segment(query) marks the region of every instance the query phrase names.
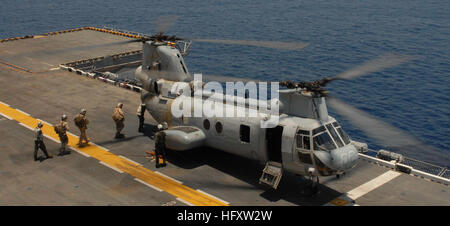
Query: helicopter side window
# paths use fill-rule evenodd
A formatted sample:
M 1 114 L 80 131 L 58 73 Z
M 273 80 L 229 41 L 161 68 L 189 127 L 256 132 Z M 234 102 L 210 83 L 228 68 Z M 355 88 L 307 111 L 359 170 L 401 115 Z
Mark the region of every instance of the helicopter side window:
M 349 144 L 350 143 L 350 139 L 346 132 L 344 131 L 338 122 L 334 122 L 333 125 L 336 129 L 343 140 L 345 144 Z
M 331 124 L 327 124 L 326 126 L 329 131 L 331 135 L 334 139 L 336 143 L 340 148 L 341 146 L 342 148 L 343 144 L 340 138 L 337 134 L 334 128 L 333 128 Z
M 310 150 L 310 140 L 309 131 L 301 130 L 300 129 L 297 133 L 296 138 L 297 148 L 303 149 Z

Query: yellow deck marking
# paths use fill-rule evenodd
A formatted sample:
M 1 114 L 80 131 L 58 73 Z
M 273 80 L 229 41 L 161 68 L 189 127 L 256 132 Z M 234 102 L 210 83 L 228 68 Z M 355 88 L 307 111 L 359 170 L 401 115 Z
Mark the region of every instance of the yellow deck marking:
M 68 146 L 69 146 L 94 158 L 102 162 L 118 169 L 144 182 L 149 184 L 193 205 L 200 206 L 226 206 L 227 204 L 188 187 L 166 177 L 160 175 L 142 166 L 127 160 L 107 151 L 101 147 L 93 144 L 83 147 L 78 147 L 77 145 L 79 137 L 72 134 L 67 134 L 69 138 Z M 5 104 L 0 103 L 0 113 L 5 115 L 29 127 L 34 128 L 37 124 L 38 120 Z M 45 122 L 43 122 L 44 126 L 41 128 L 44 134 L 54 139 L 59 140 L 59 136 L 55 133 L 52 125 Z
M 339 198 L 335 198 L 337 199 L 332 200 L 330 203 L 336 206 L 344 206 L 348 204 L 349 202 L 346 200 Z

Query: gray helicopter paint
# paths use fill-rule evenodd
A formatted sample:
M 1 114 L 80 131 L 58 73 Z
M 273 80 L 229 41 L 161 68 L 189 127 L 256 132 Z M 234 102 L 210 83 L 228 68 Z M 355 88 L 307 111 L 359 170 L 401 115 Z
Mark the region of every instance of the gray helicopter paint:
M 234 101 L 230 103 L 222 100 L 235 97 L 231 95 L 217 95 L 216 107 L 223 109 L 227 107 L 234 107 L 234 113 L 243 113 L 244 117 L 227 117 L 217 116 L 207 117 L 203 114 L 198 117 L 173 117 L 171 106 L 175 100 L 187 99 L 191 104 L 190 113 L 194 115 L 194 105 L 203 105 L 206 100 L 213 100 L 212 96 L 206 92 L 201 96 L 180 95 L 184 87 L 189 86 L 189 82 L 182 82 L 189 80 L 191 76 L 183 71 L 184 63 L 177 49 L 169 46 L 158 46 L 147 49 L 151 51 L 156 51 L 164 73 L 159 73 L 152 68 L 148 69 L 144 66 L 140 67 L 136 70 L 136 78 L 140 79 L 144 86 L 149 88 L 150 94 L 143 93 L 142 99 L 150 113 L 158 123 L 168 122 L 167 139 L 170 143 L 168 147 L 181 151 L 199 147 L 203 145 L 264 163 L 269 162 L 266 134 L 267 130 L 261 127 L 261 122 L 276 115 L 259 111 L 256 117 L 249 117 L 249 109 L 258 109 L 258 102 L 254 102 L 250 99 L 246 100 L 244 106 L 235 105 Z M 307 164 L 299 160 L 298 150 L 296 146 L 296 134 L 299 129 L 310 131 L 326 123 L 330 123 L 336 121 L 328 115 L 325 98 L 312 98 L 309 93 L 295 90 L 280 90 L 280 100 L 275 102 L 281 110 L 279 125 L 283 127 L 281 138 L 281 153 L 283 169 L 294 173 L 306 175 L 311 173 L 310 168 L 315 169 L 313 150 L 308 150 L 312 160 L 312 164 Z M 337 169 L 350 168 L 355 164 L 355 156 L 352 149 L 356 150 L 353 146 L 348 145 L 343 148 L 327 154 L 319 154 L 324 161 Z M 250 142 L 243 142 L 240 137 L 240 125 L 248 126 L 250 130 Z M 186 126 L 199 131 L 191 135 L 179 130 L 173 129 L 179 126 Z M 154 55 L 145 52 L 144 57 L 151 57 L 146 61 L 155 60 Z M 209 128 L 204 127 L 204 120 L 209 120 Z M 218 131 L 215 126 L 221 123 L 222 131 Z M 311 175 L 320 175 L 317 171 L 313 170 Z M 205 113 L 215 110 L 206 108 Z M 176 85 L 175 92 L 171 92 L 174 85 Z M 351 150 L 350 154 L 344 152 Z
M 166 136 L 166 147 L 172 150 L 179 151 L 183 151 L 193 149 L 199 147 L 203 145 L 206 139 L 205 135 L 203 131 L 197 128 L 189 127 L 177 126 L 179 127 L 173 127 L 169 130 L 165 130 Z
M 150 78 L 161 78 L 174 81 L 185 81 L 191 78 L 187 68 L 183 58 L 180 53 L 175 47 L 169 46 L 164 43 L 157 43 L 152 41 L 148 41 L 143 44 L 143 63 L 139 73 L 144 73 L 148 74 Z M 159 70 L 167 72 L 167 73 L 152 76 L 152 72 Z M 143 67 L 146 70 L 142 70 Z
M 280 106 L 281 111 L 286 114 L 306 118 L 318 119 L 324 122 L 328 121 L 328 113 L 326 103 L 324 97 L 316 98 L 312 98 L 311 93 L 303 92 L 302 93 L 298 92 L 294 92 L 296 89 L 290 89 L 286 90 L 279 90 L 280 100 L 282 103 Z

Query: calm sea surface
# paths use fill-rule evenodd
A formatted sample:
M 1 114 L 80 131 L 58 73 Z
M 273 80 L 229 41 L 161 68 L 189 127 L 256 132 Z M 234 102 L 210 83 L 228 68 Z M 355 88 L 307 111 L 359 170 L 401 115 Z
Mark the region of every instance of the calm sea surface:
M 167 32 L 184 37 L 231 39 L 299 41 L 311 43 L 308 47 L 300 51 L 286 51 L 261 48 L 199 43 L 194 43 L 186 61 L 191 72 L 196 72 L 263 79 L 312 80 L 335 75 L 358 64 L 388 52 L 396 52 L 420 56 L 418 60 L 350 81 L 338 81 L 329 86 L 333 95 L 415 136 L 425 143 L 439 148 L 442 154 L 450 155 L 450 54 L 450 0 L 420 0 L 351 0 L 335 1 L 331 0 L 277 1 L 199 1 L 161 1 L 139 0 L 134 1 L 64 0 L 55 1 L 47 0 L 3 0 L 0 9 L 0 38 L 6 38 L 86 26 L 108 26 L 146 33 L 155 32 L 153 21 L 160 15 L 179 15 L 179 20 Z M 353 139 L 367 142 L 373 148 L 381 148 L 382 144 L 376 143 L 331 111 L 332 115 L 338 119 Z M 431 153 L 426 150 L 416 150 L 411 156 L 426 160 Z M 449 162 L 438 163 L 448 166 Z

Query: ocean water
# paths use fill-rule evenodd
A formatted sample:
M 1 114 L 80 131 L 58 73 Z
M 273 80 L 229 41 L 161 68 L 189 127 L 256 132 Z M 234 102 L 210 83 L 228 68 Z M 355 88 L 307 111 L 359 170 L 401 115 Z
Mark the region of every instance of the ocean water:
M 274 50 L 265 48 L 199 43 L 194 43 L 186 60 L 190 72 L 264 79 L 287 79 L 299 81 L 313 80 L 335 75 L 363 62 L 389 52 L 394 52 L 419 56 L 415 61 L 349 81 L 338 81 L 330 85 L 329 89 L 333 95 L 409 133 L 423 142 L 439 149 L 441 154 L 450 155 L 450 58 L 450 0 L 347 0 L 341 1 L 325 0 L 271 1 L 265 0 L 243 1 L 224 0 L 210 1 L 161 1 L 139 0 L 132 1 L 66 0 L 55 1 L 47 0 L 3 0 L 0 9 L 0 38 L 22 36 L 85 26 L 106 26 L 152 34 L 156 29 L 153 23 L 159 16 L 178 15 L 179 19 L 167 32 L 182 37 L 284 41 L 297 41 L 310 43 L 308 47 L 299 51 Z M 375 149 L 384 147 L 356 129 L 348 122 L 331 110 L 330 114 L 336 117 L 353 139 L 366 142 Z M 410 153 L 411 157 L 427 160 L 433 153 L 426 150 L 418 150 Z M 434 163 L 447 166 L 450 162 L 442 161 Z

